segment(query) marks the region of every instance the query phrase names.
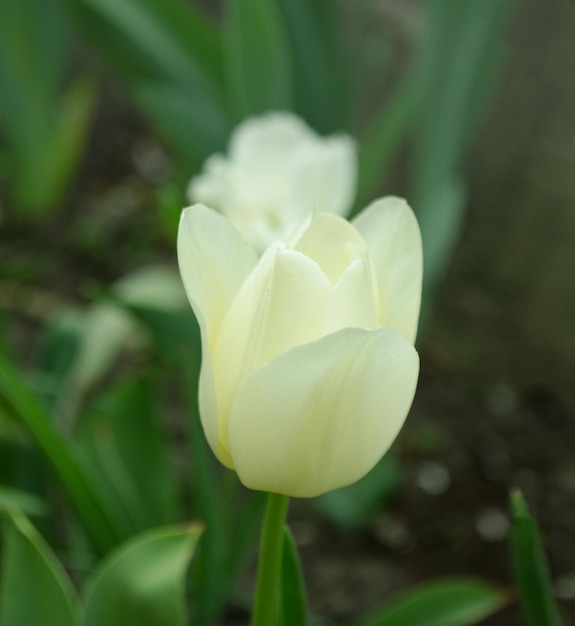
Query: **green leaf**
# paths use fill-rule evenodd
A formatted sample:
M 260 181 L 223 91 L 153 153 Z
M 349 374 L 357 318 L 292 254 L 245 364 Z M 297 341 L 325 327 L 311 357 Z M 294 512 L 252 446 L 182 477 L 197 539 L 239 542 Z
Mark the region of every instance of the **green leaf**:
M 505 55 L 503 30 L 514 4 L 513 0 L 487 0 L 483 2 L 461 2 L 457 0 L 427 0 L 426 5 L 426 31 L 418 55 L 416 80 L 421 84 L 422 104 L 418 112 L 414 144 L 410 195 L 421 226 L 425 260 L 424 299 L 428 306 L 453 250 L 464 214 L 464 188 L 460 173 L 463 159 L 488 104 L 493 95 L 496 78 L 500 75 Z
M 482 112 L 478 108 L 479 102 L 484 110 L 495 82 L 489 78 L 500 72 L 503 55 L 502 29 L 513 4 L 510 0 L 462 3 L 457 0 L 428 0 L 427 5 L 427 32 L 420 53 L 420 80 L 423 85 L 424 106 L 420 110 L 420 122 L 415 147 L 416 205 L 420 202 L 437 182 L 441 183 L 445 177 L 453 175 L 454 168 L 458 168 L 465 149 L 477 126 L 478 118 Z M 495 48 L 499 54 L 492 53 Z
M 231 96 L 239 120 L 251 115 L 260 114 L 268 110 L 291 109 L 292 101 L 292 71 L 287 37 L 276 0 L 227 0 L 227 18 L 225 30 L 226 40 L 226 58 Z
M 20 509 L 28 515 L 33 516 L 40 516 L 45 515 L 48 509 L 47 503 L 34 494 L 17 489 L 4 487 L 0 487 L 0 512 Z
M 161 81 L 143 81 L 132 86 L 133 96 L 148 118 L 163 136 L 182 161 L 182 167 L 192 172 L 210 155 L 224 148 L 230 129 L 230 124 L 223 111 L 201 93 L 191 93 L 177 85 L 167 84 Z
M 98 497 L 94 486 L 83 471 L 67 444 L 54 428 L 48 416 L 38 401 L 29 391 L 17 372 L 4 356 L 0 354 L 0 411 L 26 427 L 38 447 L 45 455 L 66 491 L 93 542 L 102 553 L 116 545 L 122 536 L 120 522 L 112 510 L 107 509 Z
M 93 81 L 86 79 L 79 79 L 65 92 L 59 101 L 55 122 L 53 126 L 53 136 L 49 159 L 45 159 L 46 164 L 44 181 L 28 181 L 31 185 L 35 185 L 34 200 L 34 206 L 57 207 L 61 202 L 68 184 L 81 160 L 82 154 L 85 147 L 95 102 L 96 89 Z
M 86 586 L 84 626 L 125 626 L 132 623 L 141 626 L 183 626 L 187 625 L 185 593 L 186 573 L 202 530 L 198 527 L 190 526 L 155 529 L 137 537 L 121 547 L 109 557 Z
M 335 30 L 337 7 L 333 0 L 279 0 L 290 41 L 290 49 L 292 54 L 294 87 L 294 109 L 319 133 L 329 133 L 343 129 L 348 105 L 339 46 Z
M 423 298 L 421 325 L 423 327 L 428 317 L 435 293 L 446 270 L 452 253 L 460 235 L 464 220 L 467 196 L 463 180 L 458 176 L 437 181 L 436 185 L 420 203 L 418 216 L 422 235 L 423 250 L 425 261 L 424 267 Z
M 297 550 L 292 536 L 287 526 L 284 535 L 281 588 L 283 622 L 283 626 L 308 626 L 307 600 L 304 581 L 300 562 Z
M 120 3 L 113 0 L 80 0 L 80 5 L 96 16 L 124 38 L 124 48 L 133 47 L 141 54 L 138 70 L 148 61 L 155 67 L 161 68 L 162 74 L 181 84 L 193 85 L 201 91 L 215 95 L 222 78 L 221 60 L 222 56 L 221 43 L 218 31 L 202 13 L 193 7 L 176 0 L 162 0 L 161 4 L 154 0 L 124 0 Z M 131 69 L 131 63 L 138 63 L 128 50 L 114 49 L 113 55 L 117 63 L 122 65 L 124 69 Z M 91 23 L 84 21 L 83 25 L 90 33 Z M 105 47 L 108 42 L 104 41 L 100 44 Z
M 127 0 L 120 2 L 113 0 L 65 0 L 76 21 L 109 64 L 120 76 L 136 102 L 150 121 L 185 162 L 186 167 L 198 166 L 208 155 L 224 146 L 229 127 L 224 96 L 223 56 L 220 32 L 199 10 L 178 0 Z
M 541 546 L 541 541 L 536 522 L 530 515 L 525 501 L 521 492 L 516 491 L 511 494 L 511 508 L 513 520 L 510 536 L 511 555 L 514 577 L 518 588 L 519 598 L 526 626 L 561 626 L 562 622 L 553 595 L 547 562 Z
M 365 526 L 386 501 L 397 489 L 401 481 L 400 467 L 396 457 L 391 453 L 387 453 L 371 472 L 355 484 L 327 493 L 314 499 L 314 503 L 320 511 L 326 515 L 334 522 L 347 531 L 356 531 Z
M 358 626 L 467 626 L 478 622 L 499 610 L 506 604 L 507 600 L 502 591 L 491 585 L 477 581 L 457 578 L 446 578 L 423 584 L 402 594 L 390 601 L 382 612 L 361 622 Z
M 360 210 L 364 207 L 379 194 L 383 183 L 388 177 L 390 168 L 411 128 L 421 99 L 421 91 L 413 75 L 409 73 L 397 87 L 379 113 L 362 134 L 360 146 L 356 210 Z
M 0 120 L 11 166 L 14 197 L 18 208 L 38 213 L 58 207 L 76 165 L 89 122 L 93 99 L 93 89 L 86 81 L 79 81 L 64 92 L 65 75 L 69 61 L 69 30 L 67 21 L 57 2 L 46 3 L 41 0 L 23 0 L 16 3 L 1 3 L 0 12 Z
M 177 520 L 177 489 L 173 469 L 170 465 L 167 437 L 162 430 L 157 394 L 157 382 L 150 377 L 139 376 L 122 382 L 104 395 L 78 422 L 78 447 L 82 454 L 85 470 L 90 476 L 92 483 L 99 486 L 101 497 L 109 499 L 109 506 L 125 513 L 131 533 Z
M 4 533 L 3 568 L 0 589 L 0 623 L 4 626 L 79 626 L 77 599 L 73 588 L 63 568 L 40 535 L 24 515 L 19 512 L 12 512 L 5 525 Z

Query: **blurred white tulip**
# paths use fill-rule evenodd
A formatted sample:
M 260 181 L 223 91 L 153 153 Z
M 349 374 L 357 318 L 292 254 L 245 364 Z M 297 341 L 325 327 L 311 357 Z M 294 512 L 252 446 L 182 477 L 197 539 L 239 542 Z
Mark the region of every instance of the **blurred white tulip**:
M 344 135 L 321 137 L 306 125 L 304 121 L 289 112 L 275 112 L 248 119 L 238 126 L 232 135 L 227 156 L 215 154 L 206 161 L 203 172 L 191 180 L 188 189 L 188 198 L 193 203 L 202 203 L 226 216 L 242 234 L 260 253 L 275 239 L 285 240 L 300 223 L 313 212 L 329 212 L 344 216 L 350 212 L 354 198 L 357 173 L 356 145 L 351 137 Z

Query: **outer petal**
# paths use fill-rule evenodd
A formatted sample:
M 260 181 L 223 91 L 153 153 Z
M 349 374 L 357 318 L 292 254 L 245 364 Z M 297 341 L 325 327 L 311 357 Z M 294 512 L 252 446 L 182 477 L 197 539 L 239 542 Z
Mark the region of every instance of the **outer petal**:
M 257 255 L 225 218 L 201 204 L 183 210 L 179 228 L 177 245 L 179 268 L 187 295 L 200 325 L 202 341 L 202 367 L 199 386 L 199 402 L 201 419 L 207 439 L 215 454 L 226 466 L 231 466 L 231 459 L 218 453 L 218 412 L 211 353 L 223 317 L 247 276 L 257 262 Z
M 214 211 L 200 204 L 183 209 L 178 232 L 177 249 L 180 272 L 188 298 L 197 317 L 202 319 L 206 327 L 210 347 L 225 314 L 246 278 L 256 264 L 258 259 L 255 251 L 241 236 L 230 222 Z
M 219 444 L 224 453 L 228 454 L 228 418 L 238 390 L 246 377 L 263 363 L 295 346 L 310 342 L 322 335 L 324 312 L 332 290 L 332 285 L 322 271 L 313 261 L 293 250 L 270 248 L 264 255 L 236 298 L 221 328 L 214 355 L 214 370 L 219 409 Z
M 346 329 L 310 344 L 296 348 L 264 365 L 249 377 L 239 391 L 230 420 L 230 446 L 235 467 L 242 482 L 249 488 L 300 497 L 312 497 L 355 482 L 366 474 L 389 448 L 405 419 L 414 395 L 419 367 L 418 355 L 413 347 L 391 328 L 381 327 L 374 331 Z
M 414 343 L 416 335 L 421 301 L 423 262 L 421 236 L 417 221 L 411 209 L 405 200 L 395 197 L 387 197 L 375 201 L 353 220 L 354 225 L 363 236 L 369 247 L 373 261 L 379 290 L 380 308 L 379 324 L 385 324 L 397 329 L 409 342 Z

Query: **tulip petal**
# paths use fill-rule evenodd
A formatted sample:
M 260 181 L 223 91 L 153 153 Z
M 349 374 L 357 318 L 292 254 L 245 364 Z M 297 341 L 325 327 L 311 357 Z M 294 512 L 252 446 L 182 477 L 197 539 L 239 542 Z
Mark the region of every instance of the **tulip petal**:
M 229 153 L 235 190 L 241 205 L 255 209 L 268 211 L 274 207 L 276 212 L 280 211 L 279 200 L 287 194 L 290 186 L 293 182 L 292 177 L 294 159 L 302 145 L 314 140 L 315 135 L 300 118 L 288 113 L 274 112 L 258 118 L 248 119 L 239 126 L 232 136 Z
M 265 364 L 249 376 L 240 389 L 230 417 L 230 447 L 234 465 L 242 482 L 249 488 L 299 497 L 313 497 L 359 480 L 374 466 L 391 445 L 404 421 L 414 396 L 419 366 L 418 353 L 402 336 L 389 327 L 381 327 L 373 331 L 346 329 L 290 351 Z
M 326 312 L 324 334 L 328 334 L 347 327 L 360 327 L 366 329 L 375 329 L 378 325 L 378 303 L 376 299 L 377 290 L 374 286 L 374 278 L 369 254 L 367 250 L 360 258 L 352 262 L 340 277 L 333 290 Z
M 258 262 L 257 253 L 241 236 L 229 221 L 214 211 L 200 204 L 183 209 L 178 232 L 177 251 L 180 272 L 188 298 L 197 317 L 204 319 L 211 347 L 224 316 L 248 275 Z
M 238 389 L 247 375 L 263 363 L 295 346 L 310 342 L 322 335 L 325 309 L 333 287 L 319 267 L 311 260 L 299 253 L 277 244 L 265 252 L 257 267 L 249 276 L 233 304 L 222 325 L 214 353 L 214 371 L 218 404 L 219 446 L 228 453 L 228 426 L 229 416 Z
M 218 410 L 215 388 L 211 350 L 225 313 L 250 272 L 257 263 L 257 255 L 227 220 L 215 212 L 202 205 L 195 205 L 184 210 L 181 217 L 177 243 L 179 267 L 186 293 L 200 325 L 202 341 L 202 365 L 199 386 L 199 403 L 201 420 L 209 444 L 222 463 L 230 467 L 232 460 L 219 452 L 217 422 Z
M 376 273 L 379 291 L 380 309 L 379 323 L 396 328 L 409 342 L 414 343 L 416 335 L 421 301 L 421 292 L 423 268 L 422 248 L 420 231 L 415 215 L 405 200 L 391 196 L 377 200 L 371 204 L 353 220 L 353 224 L 363 236 L 369 248 Z
M 346 220 L 336 215 L 325 213 L 314 213 L 306 229 L 289 243 L 294 249 L 314 260 L 322 269 L 334 285 L 353 260 L 354 261 L 362 257 L 367 248 L 366 243 L 357 230 Z
M 189 200 L 194 203 L 201 203 L 219 211 L 225 212 L 226 207 L 233 201 L 232 191 L 230 185 L 230 165 L 224 156 L 220 154 L 214 154 L 207 159 L 203 167 L 203 171 L 189 182 L 186 193 Z
M 318 138 L 301 145 L 295 161 L 290 192 L 285 210 L 293 218 L 292 228 L 297 227 L 300 222 L 314 211 L 333 213 L 345 217 L 349 212 L 354 199 L 357 174 L 357 158 L 355 142 L 348 136 L 339 136 L 330 138 Z

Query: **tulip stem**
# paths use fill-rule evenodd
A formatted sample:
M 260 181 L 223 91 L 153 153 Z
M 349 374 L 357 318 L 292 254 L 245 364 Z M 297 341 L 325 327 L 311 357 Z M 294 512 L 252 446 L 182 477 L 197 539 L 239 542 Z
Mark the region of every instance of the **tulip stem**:
M 289 500 L 287 496 L 269 493 L 261 538 L 256 594 L 252 619 L 252 626 L 273 626 L 278 623 L 279 593 L 279 586 L 282 561 L 284 537 L 284 528 Z

